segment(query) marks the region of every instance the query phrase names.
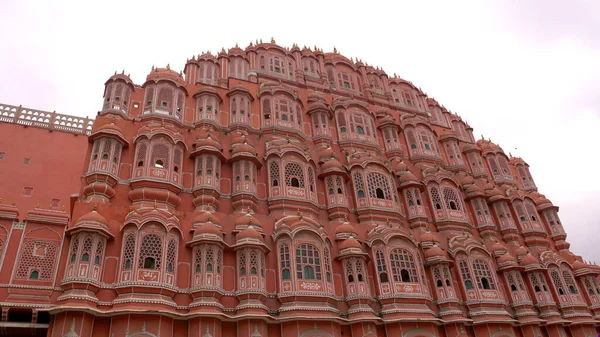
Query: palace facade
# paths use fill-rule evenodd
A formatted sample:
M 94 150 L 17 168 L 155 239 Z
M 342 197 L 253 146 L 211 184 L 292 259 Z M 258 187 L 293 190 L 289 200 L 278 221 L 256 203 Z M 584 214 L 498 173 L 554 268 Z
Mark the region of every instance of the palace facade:
M 182 72 L 154 67 L 141 85 L 133 83 L 128 75 L 116 73 L 107 80 L 100 110 L 95 120 L 0 104 L 0 222 L 0 306 L 2 310 L 0 334 L 64 337 L 179 337 L 380 337 L 583 337 L 596 336 L 600 322 L 600 268 L 571 253 L 556 205 L 539 192 L 525 160 L 508 155 L 492 141 L 474 138 L 471 127 L 412 83 L 356 60 L 315 48 L 285 47 L 256 41 L 244 49 L 235 47 L 217 54 L 205 53 L 188 59 Z

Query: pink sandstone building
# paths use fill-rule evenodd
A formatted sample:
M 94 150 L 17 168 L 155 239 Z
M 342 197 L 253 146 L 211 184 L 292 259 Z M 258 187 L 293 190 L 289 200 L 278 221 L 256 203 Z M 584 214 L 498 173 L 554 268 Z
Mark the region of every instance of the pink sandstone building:
M 474 139 L 471 127 L 408 81 L 359 61 L 315 48 L 286 48 L 261 41 L 242 49 L 237 46 L 214 55 L 207 53 L 188 59 L 182 72 L 153 67 L 144 83 L 136 84 L 125 73 L 112 75 L 106 83 L 101 108 L 95 120 L 0 104 L 0 223 L 0 335 L 68 337 L 498 337 L 588 337 L 597 335 L 600 322 L 600 267 L 586 263 L 571 252 L 555 205 L 539 192 L 525 161 L 507 154 L 490 140 Z

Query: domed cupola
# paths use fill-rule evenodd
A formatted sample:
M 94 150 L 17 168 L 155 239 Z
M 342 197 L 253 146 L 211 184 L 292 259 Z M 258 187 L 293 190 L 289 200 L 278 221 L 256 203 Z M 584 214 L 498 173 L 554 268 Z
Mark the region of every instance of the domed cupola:
M 223 238 L 223 232 L 216 224 L 209 221 L 205 223 L 201 224 L 197 224 L 193 229 L 193 236 L 192 240 L 187 243 L 188 246 L 193 246 L 197 244 L 204 243 L 214 243 L 218 244 L 222 246 L 227 246 Z
M 259 158 L 256 150 L 249 140 L 246 134 L 240 132 L 234 134 L 230 151 L 232 156 L 227 162 L 231 164 L 233 169 L 233 178 L 232 205 L 235 211 L 240 211 L 246 208 L 257 209 L 257 172 L 262 166 L 262 162 Z
M 74 225 L 66 230 L 66 234 L 70 237 L 70 245 L 63 284 L 69 284 L 66 289 L 65 293 L 61 296 L 63 300 L 67 300 L 73 297 L 77 297 L 78 289 L 85 289 L 93 299 L 98 288 L 104 265 L 104 252 L 108 240 L 114 239 L 114 235 L 110 232 L 108 220 L 97 211 L 97 204 L 94 204 L 92 211 L 80 217 L 76 220 Z
M 66 230 L 69 235 L 73 235 L 79 232 L 84 231 L 92 231 L 100 233 L 111 239 L 115 236 L 110 232 L 109 228 L 109 224 L 107 219 L 96 211 L 97 206 L 94 206 L 94 210 L 78 218 L 74 225 Z
M 340 225 L 336 227 L 335 231 L 336 233 L 336 237 L 335 239 L 336 241 L 348 239 L 350 237 L 357 236 L 357 232 L 355 228 L 350 223 L 346 217 L 341 223 Z
M 173 71 L 168 64 L 166 68 L 153 68 L 147 77 L 143 87 L 145 91 L 145 96 L 143 106 L 143 116 L 153 117 L 158 117 L 162 118 L 168 116 L 179 121 L 184 121 L 185 98 L 188 94 L 182 72 L 178 73 Z
M 204 205 L 208 205 L 212 209 L 216 210 L 220 203 L 219 199 L 221 194 L 221 168 L 226 159 L 223 154 L 221 145 L 209 131 L 202 129 L 197 139 L 194 144 L 194 149 L 190 154 L 190 158 L 194 160 L 195 164 L 194 179 L 194 189 L 193 187 L 194 198 L 193 202 L 197 210 Z
M 131 96 L 135 89 L 134 84 L 128 75 L 124 75 L 124 71 L 120 74 L 116 73 L 108 79 L 105 85 L 104 102 L 101 115 L 110 114 L 122 118 L 127 119 Z
M 510 253 L 511 252 L 507 252 L 503 254 L 496 257 L 496 260 L 498 264 L 499 270 L 500 271 L 508 270 L 517 268 L 520 266 L 519 265 L 516 260 Z
M 85 176 L 87 185 L 83 189 L 85 200 L 89 202 L 105 202 L 111 199 L 115 194 L 113 187 L 118 180 L 118 173 L 121 155 L 123 148 L 127 148 L 129 144 L 121 128 L 116 125 L 116 120 L 113 116 L 111 123 L 101 124 L 102 117 L 99 117 L 95 124 L 101 126 L 96 128 L 88 138 L 89 142 L 93 143 L 91 156 L 87 174 Z
M 521 260 L 520 265 L 527 271 L 539 270 L 543 269 L 543 268 L 538 261 L 539 260 L 529 253 L 527 253 Z
M 254 217 L 250 208 L 248 208 L 247 212 L 237 217 L 234 222 L 234 232 L 239 232 L 249 227 L 251 227 L 255 230 L 261 233 L 263 232 L 262 226 L 260 222 Z
M 205 224 L 209 224 L 213 225 L 222 230 L 222 226 L 219 219 L 213 213 L 206 211 L 198 213 L 193 219 L 192 222 L 192 227 L 189 232 L 194 232 L 195 229 L 204 225 Z
M 448 259 L 446 253 L 436 244 L 430 248 L 426 249 L 424 254 L 425 256 L 425 260 L 426 264 L 435 264 L 443 262 L 448 262 Z
M 326 144 L 317 150 L 317 154 L 319 158 L 319 163 L 321 167 L 321 171 L 318 176 L 320 178 L 324 180 L 326 188 L 327 205 L 329 213 L 330 220 L 347 218 L 349 211 L 348 199 L 346 193 L 347 182 L 349 179 L 349 175 L 347 171 L 336 157 L 333 150 L 329 144 Z

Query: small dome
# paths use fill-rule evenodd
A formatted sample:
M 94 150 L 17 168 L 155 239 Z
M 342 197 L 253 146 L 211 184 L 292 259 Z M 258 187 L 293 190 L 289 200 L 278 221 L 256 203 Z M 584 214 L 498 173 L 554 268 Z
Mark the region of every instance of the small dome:
M 204 213 L 200 213 L 193 218 L 192 223 L 194 225 L 202 225 L 207 223 L 211 223 L 217 225 L 217 226 L 221 226 L 219 219 L 209 212 L 202 212 Z
M 538 207 L 539 206 L 546 204 L 551 204 L 551 201 L 546 198 L 545 195 L 541 194 L 539 194 L 538 198 L 535 198 L 535 203 Z
M 239 226 L 256 226 L 261 227 L 261 225 L 259 221 L 249 212 L 244 214 L 237 217 L 234 223 L 236 227 Z
M 110 81 L 122 80 L 123 81 L 133 86 L 134 84 L 129 75 L 125 75 L 124 72 L 120 74 L 118 74 L 116 73 L 109 78 L 107 82 Z
M 197 148 L 206 147 L 212 147 L 216 149 L 221 149 L 221 145 L 216 139 L 212 137 L 210 133 L 207 133 L 205 137 L 197 139 L 195 143 L 195 147 Z
M 426 250 L 425 255 L 426 258 L 439 257 L 444 257 L 446 256 L 444 251 L 440 248 L 438 246 L 434 246 Z
M 177 72 L 170 69 L 170 65 L 165 68 L 154 68 L 147 76 L 146 81 L 152 81 L 167 80 L 171 81 L 180 86 L 185 86 L 185 82 L 182 74 Z
M 506 249 L 506 248 L 501 242 L 497 241 L 492 245 L 491 250 L 492 248 L 492 252 L 497 251 L 507 250 Z
M 222 236 L 222 232 L 220 228 L 218 228 L 215 224 L 211 223 L 206 223 L 206 224 L 198 226 L 194 228 L 194 237 L 200 236 L 201 235 L 212 234 L 216 235 L 220 237 Z
M 392 170 L 395 172 L 404 172 L 409 170 L 408 167 L 403 161 L 399 160 L 394 160 L 391 162 Z
M 509 253 L 507 252 L 498 258 L 498 262 L 499 264 L 515 262 L 515 258 Z
M 588 267 L 586 264 L 578 260 L 576 260 L 573 264 L 573 270 L 576 270 L 574 271 Z
M 476 184 L 472 184 L 466 189 L 466 193 L 470 194 L 479 193 L 483 192 L 480 187 Z
M 520 247 L 516 249 L 516 255 L 518 256 L 522 256 L 528 254 L 528 249 L 523 246 L 520 246 Z
M 538 261 L 533 255 L 529 254 L 525 256 L 521 262 L 521 265 L 525 266 L 537 264 L 539 263 Z
M 92 212 L 85 214 L 79 218 L 76 222 L 76 227 L 78 223 L 87 222 L 96 222 L 108 227 L 108 222 L 106 218 L 101 215 L 95 210 L 92 211 Z
M 90 140 L 91 141 L 103 135 L 111 135 L 116 137 L 120 140 L 127 146 L 128 143 L 121 128 L 114 124 L 114 120 L 112 123 L 108 123 L 101 126 L 91 134 L 89 138 Z
M 336 234 L 347 233 L 351 233 L 356 234 L 356 230 L 355 229 L 350 223 L 346 222 L 344 222 L 344 223 L 336 228 Z
M 239 241 L 245 239 L 257 239 L 261 241 L 262 241 L 262 237 L 260 233 L 252 226 L 248 226 L 248 227 L 244 229 L 237 234 L 236 239 Z
M 334 169 L 338 169 L 340 170 L 342 169 L 342 165 L 341 164 L 337 159 L 332 157 L 333 158 L 331 158 L 322 164 L 322 170 L 325 171 Z
M 414 182 L 418 183 L 419 181 L 415 175 L 412 172 L 408 171 L 406 173 L 402 174 L 402 175 L 399 179 L 399 180 L 401 184 L 410 182 Z
M 486 191 L 487 195 L 491 197 L 496 196 L 501 196 L 503 195 L 501 191 L 497 188 L 494 187 L 493 189 L 489 190 Z
M 350 237 L 348 238 L 339 244 L 339 249 L 342 250 L 352 248 L 358 249 L 362 250 L 362 247 L 360 243 L 353 237 Z
M 472 184 L 474 183 L 474 179 L 473 177 L 469 175 L 465 175 L 461 182 L 462 185 L 467 185 Z
M 433 233 L 429 231 L 427 231 L 421 235 L 420 240 L 423 242 L 439 242 L 439 241 Z
M 255 148 L 248 144 L 242 144 L 234 146 L 232 151 L 232 155 L 243 153 L 249 153 L 252 155 L 256 155 L 256 151 Z
M 328 146 L 326 147 L 321 147 L 317 152 L 318 157 L 321 159 L 325 159 L 332 158 L 334 154 L 333 151 L 334 150 L 330 147 Z

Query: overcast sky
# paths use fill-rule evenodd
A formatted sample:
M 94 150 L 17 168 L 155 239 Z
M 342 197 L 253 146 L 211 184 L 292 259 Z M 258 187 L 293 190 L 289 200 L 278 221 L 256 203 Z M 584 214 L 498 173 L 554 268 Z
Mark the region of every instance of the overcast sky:
M 0 102 L 82 116 L 94 116 L 101 106 L 104 82 L 117 70 L 125 70 L 140 85 L 153 65 L 182 70 L 187 58 L 206 50 L 216 53 L 223 47 L 244 46 L 256 39 L 268 40 L 273 36 L 280 45 L 316 45 L 328 52 L 336 48 L 344 55 L 361 59 L 411 81 L 451 110 L 460 114 L 475 130 L 476 139 L 482 134 L 528 162 L 539 190 L 560 207 L 560 217 L 566 228 L 573 252 L 600 263 L 599 232 L 600 180 L 597 175 L 600 159 L 600 0 L 463 1 L 299 1 L 293 2 L 225 1 L 59 1 L 1 0 L 0 8 Z

